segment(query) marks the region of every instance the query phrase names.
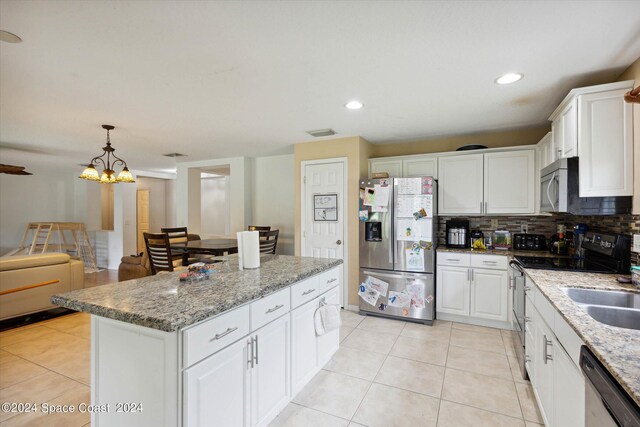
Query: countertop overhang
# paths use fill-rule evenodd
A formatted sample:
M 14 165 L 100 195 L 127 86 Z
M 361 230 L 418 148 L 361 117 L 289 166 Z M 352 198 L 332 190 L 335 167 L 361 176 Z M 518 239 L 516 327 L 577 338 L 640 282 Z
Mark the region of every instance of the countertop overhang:
M 584 309 L 562 292 L 561 287 L 566 287 L 621 291 L 640 292 L 640 290 L 629 284 L 621 284 L 616 281 L 619 275 L 592 273 L 559 271 L 532 269 L 524 269 L 527 276 L 535 283 L 542 293 L 558 311 L 584 342 L 635 401 L 640 405 L 640 330 L 629 329 L 610 326 L 599 322 L 592 318 Z
M 190 283 L 179 281 L 180 272 L 167 273 L 55 295 L 51 298 L 52 303 L 70 309 L 163 331 L 173 332 L 263 297 L 312 276 L 342 264 L 342 259 L 331 259 L 277 255 L 262 255 L 260 268 L 239 270 L 237 258 L 229 258 L 223 271 L 213 273 L 209 279 Z

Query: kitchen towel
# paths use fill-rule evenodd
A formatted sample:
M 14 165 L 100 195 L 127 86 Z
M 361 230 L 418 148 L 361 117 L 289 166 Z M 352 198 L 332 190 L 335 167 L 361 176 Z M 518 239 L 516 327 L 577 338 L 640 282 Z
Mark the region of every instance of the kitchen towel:
M 338 305 L 329 305 L 321 301 L 321 304 L 314 314 L 314 322 L 316 333 L 319 336 L 323 335 L 328 332 L 338 329 L 341 325 L 340 309 Z
M 259 231 L 243 231 L 237 233 L 239 265 L 239 269 L 242 270 L 245 268 L 250 269 L 260 268 L 260 262 Z

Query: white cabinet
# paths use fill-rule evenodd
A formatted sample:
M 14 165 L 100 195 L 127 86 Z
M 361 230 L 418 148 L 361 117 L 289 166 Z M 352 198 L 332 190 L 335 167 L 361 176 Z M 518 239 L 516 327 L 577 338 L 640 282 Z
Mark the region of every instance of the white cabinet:
M 334 331 L 327 332 L 323 335 L 317 337 L 317 351 L 318 369 L 322 368 L 331 358 L 338 349 L 339 347 L 340 338 L 339 337 L 340 333 L 339 329 L 332 330 Z M 340 301 L 339 287 L 338 285 L 319 297 L 319 301 L 330 305 L 334 305 L 339 307 Z
M 484 213 L 491 214 L 533 214 L 535 210 L 535 150 L 518 150 L 513 151 L 490 153 L 484 154 Z
M 555 156 L 553 143 L 552 132 L 548 132 L 537 144 L 538 164 L 538 169 L 541 170 L 555 161 Z
M 369 177 L 374 173 L 387 172 L 389 175 L 389 177 L 402 177 L 402 159 L 371 159 L 369 166 Z
M 473 269 L 471 279 L 470 317 L 481 318 L 499 321 L 507 321 L 507 296 L 508 292 L 507 277 L 507 271 L 484 269 Z
M 460 253 L 442 252 L 437 252 L 436 283 L 436 310 L 438 318 L 448 320 L 498 327 L 508 327 L 509 313 L 509 298 L 507 264 L 507 256 L 495 255 L 473 254 L 459 257 Z
M 431 176 L 437 179 L 438 175 L 437 171 L 438 161 L 437 157 L 433 156 L 421 156 L 416 158 L 404 159 L 402 162 L 402 177 L 408 177 Z
M 632 104 L 624 102 L 623 95 L 628 89 L 622 89 L 583 95 L 579 96 L 578 133 L 580 137 L 579 142 L 579 169 L 580 197 L 629 196 L 633 195 L 633 109 Z
M 554 412 L 554 421 L 553 425 L 559 427 L 585 427 L 585 379 L 582 373 L 562 347 L 558 344 L 555 348 L 554 355 L 554 403 L 556 409 Z
M 248 366 L 250 345 L 245 340 L 241 340 L 190 368 L 184 371 L 184 399 L 186 403 L 184 407 L 184 425 L 188 427 L 206 427 L 214 425 L 235 426 L 241 426 L 248 425 L 249 412 L 248 401 L 249 388 L 248 383 Z
M 634 81 L 624 81 L 595 86 L 573 89 L 551 115 L 553 140 L 556 158 L 579 156 L 579 197 L 633 196 L 633 129 L 632 104 L 624 102 L 623 95 L 634 86 Z
M 483 206 L 484 154 L 466 154 L 460 155 L 443 156 L 438 159 L 438 172 L 439 176 L 438 195 L 438 211 L 440 215 L 457 214 L 478 214 L 483 213 Z
M 472 214 L 535 214 L 535 150 L 513 150 L 500 152 L 446 156 L 439 157 L 438 171 L 439 175 L 438 198 L 439 215 Z
M 317 357 L 317 341 L 315 332 L 314 317 L 315 312 L 318 306 L 317 300 L 313 300 L 300 307 L 293 310 L 291 314 L 292 334 L 292 394 L 294 397 L 315 374 L 318 362 Z
M 470 270 L 466 268 L 443 266 L 438 266 L 437 270 L 436 285 L 436 307 L 438 313 L 447 313 L 465 316 L 469 316 L 469 294 Z
M 290 381 L 290 316 L 287 314 L 258 330 L 251 338 L 255 338 L 254 355 L 255 364 L 251 371 L 250 381 L 251 385 L 251 427 L 268 425 L 287 404 L 291 398 Z
M 533 355 L 533 362 L 535 366 L 536 386 L 536 390 L 540 406 L 540 411 L 543 417 L 545 425 L 549 426 L 550 422 L 553 418 L 553 403 L 554 399 L 553 386 L 553 334 L 541 317 L 537 315 L 535 325 L 535 330 L 534 337 L 536 350 Z

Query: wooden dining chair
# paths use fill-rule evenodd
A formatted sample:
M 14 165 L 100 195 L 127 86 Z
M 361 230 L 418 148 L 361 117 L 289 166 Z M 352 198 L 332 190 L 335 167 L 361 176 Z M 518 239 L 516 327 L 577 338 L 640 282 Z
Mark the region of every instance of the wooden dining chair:
M 260 252 L 262 253 L 275 254 L 279 234 L 279 230 L 271 230 L 269 231 L 259 231 L 260 235 L 260 239 L 259 243 L 260 247 Z
M 161 271 L 167 271 L 171 272 L 177 269 L 181 269 L 182 259 L 174 260 L 171 252 L 169 236 L 167 233 L 145 233 L 143 235 L 150 264 L 151 274 L 154 275 Z
M 247 227 L 248 231 L 269 231 L 271 230 L 271 226 L 262 226 L 250 225 Z
M 190 240 L 194 240 L 192 236 L 197 236 L 194 235 L 189 236 L 187 227 L 182 227 L 168 228 L 164 227 L 166 228 L 161 228 L 161 232 L 167 234 L 169 238 L 169 242 L 172 244 L 179 243 L 185 243 Z M 175 261 L 179 260 L 182 262 L 182 266 L 201 261 L 196 257 L 188 257 L 188 253 L 181 251 L 172 251 L 172 259 Z

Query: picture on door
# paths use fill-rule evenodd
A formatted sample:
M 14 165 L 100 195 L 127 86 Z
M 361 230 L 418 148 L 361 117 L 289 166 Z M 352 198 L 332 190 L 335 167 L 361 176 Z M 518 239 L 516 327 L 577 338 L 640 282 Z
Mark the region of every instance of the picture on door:
M 337 194 L 313 194 L 314 200 L 314 221 L 338 221 L 337 210 Z

